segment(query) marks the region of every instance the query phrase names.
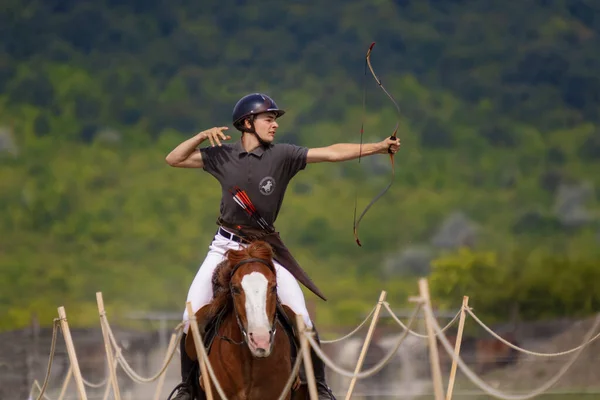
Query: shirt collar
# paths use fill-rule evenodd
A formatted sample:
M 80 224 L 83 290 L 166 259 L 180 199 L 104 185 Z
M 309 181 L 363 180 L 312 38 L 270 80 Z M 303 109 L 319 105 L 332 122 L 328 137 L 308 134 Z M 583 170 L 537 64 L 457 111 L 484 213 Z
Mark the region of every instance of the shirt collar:
M 270 143 L 267 147 L 260 145 L 249 153 L 249 154 L 253 154 L 259 158 L 261 158 L 264 153 L 266 149 L 267 149 L 273 146 Z M 234 145 L 234 147 L 238 155 L 248 154 L 248 152 L 243 147 L 241 139 L 237 141 L 236 141 Z

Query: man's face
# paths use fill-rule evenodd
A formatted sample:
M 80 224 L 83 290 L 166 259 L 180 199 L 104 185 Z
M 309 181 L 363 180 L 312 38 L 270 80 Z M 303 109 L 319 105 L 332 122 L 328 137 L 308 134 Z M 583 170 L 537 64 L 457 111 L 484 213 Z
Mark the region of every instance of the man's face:
M 254 121 L 255 130 L 257 134 L 261 140 L 267 143 L 271 143 L 274 139 L 275 134 L 277 129 L 279 125 L 276 121 L 276 114 L 271 112 L 263 113 L 257 115 Z M 250 123 L 246 122 L 247 127 L 250 128 Z

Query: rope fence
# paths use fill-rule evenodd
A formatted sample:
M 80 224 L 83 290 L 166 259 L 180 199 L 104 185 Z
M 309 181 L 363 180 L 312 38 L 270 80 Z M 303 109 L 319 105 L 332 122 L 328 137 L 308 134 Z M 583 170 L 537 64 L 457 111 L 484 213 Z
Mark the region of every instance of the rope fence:
M 468 297 L 464 296 L 462 306 L 452 320 L 442 328 L 435 316 L 429 295 L 427 279 L 420 279 L 419 284 L 420 297 L 408 299 L 415 304 L 413 312 L 406 324 L 402 322 L 385 299 L 386 292 L 382 291 L 379 299 L 365 319 L 348 334 L 333 340 L 321 341 L 322 345 L 344 341 L 353 336 L 370 321 L 369 329 L 363 342 L 358 360 L 353 371 L 336 364 L 323 350 L 316 341 L 314 331 L 306 327 L 301 316 L 296 320 L 301 348 L 279 399 L 284 400 L 297 380 L 302 363 L 305 369 L 310 400 L 318 400 L 310 352 L 311 348 L 330 370 L 351 380 L 345 399 L 351 399 L 357 381 L 374 376 L 389 364 L 408 335 L 427 340 L 430 367 L 435 400 L 452 400 L 456 373 L 459 369 L 469 381 L 485 394 L 501 400 L 525 400 L 544 394 L 565 375 L 588 345 L 599 338 L 600 313 L 580 345 L 568 350 L 552 353 L 545 353 L 524 349 L 507 341 L 482 322 L 468 305 Z M 167 370 L 178 348 L 185 322 L 189 322 L 195 345 L 207 400 L 213 400 L 213 387 L 219 399 L 228 400 L 209 361 L 198 324 L 190 303 L 186 304 L 190 318 L 175 327 L 161 364 L 156 373 L 148 377 L 142 376 L 134 370 L 125 358 L 108 320 L 101 292 L 97 292 L 97 299 L 100 321 L 106 354 L 106 376 L 100 383 L 92 383 L 82 377 L 64 307 L 58 307 L 59 318 L 54 319 L 48 364 L 42 386 L 34 379 L 30 392 L 30 399 L 42 400 L 53 400 L 47 394 L 56 348 L 57 333 L 60 328 L 64 338 L 70 365 L 57 399 L 64 400 L 69 384 L 73 379 L 79 400 L 87 400 L 86 388 L 104 389 L 104 400 L 110 398 L 121 400 L 117 374 L 119 366 L 129 379 L 138 384 L 157 382 L 154 400 L 160 398 Z M 466 316 L 471 318 L 495 339 L 520 353 L 538 357 L 555 357 L 572 354 L 570 358 L 555 375 L 538 387 L 527 393 L 519 394 L 505 393 L 487 383 L 470 368 L 460 356 L 462 337 Z M 403 331 L 380 361 L 366 370 L 361 369 L 382 309 L 386 311 Z M 452 364 L 445 394 L 439 359 L 437 340 L 450 358 Z M 444 333 L 459 320 L 459 324 L 454 347 Z M 416 332 L 413 326 L 422 311 L 427 333 Z

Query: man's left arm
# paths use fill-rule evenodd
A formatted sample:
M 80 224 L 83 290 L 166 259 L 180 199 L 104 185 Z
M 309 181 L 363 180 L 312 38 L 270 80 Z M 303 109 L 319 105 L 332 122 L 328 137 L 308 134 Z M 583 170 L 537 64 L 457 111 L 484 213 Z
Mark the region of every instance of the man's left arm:
M 360 156 L 369 156 L 375 154 L 387 154 L 390 147 L 392 153 L 396 153 L 400 146 L 400 139 L 392 139 L 388 138 L 378 143 L 354 144 L 350 143 L 341 143 L 335 144 L 325 147 L 309 149 L 307 155 L 307 163 L 330 162 L 338 162 L 356 159 Z

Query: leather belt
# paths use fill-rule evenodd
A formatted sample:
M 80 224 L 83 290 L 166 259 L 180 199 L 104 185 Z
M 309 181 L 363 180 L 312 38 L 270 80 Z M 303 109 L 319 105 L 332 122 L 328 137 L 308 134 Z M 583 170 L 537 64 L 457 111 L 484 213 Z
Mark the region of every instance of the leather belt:
M 238 236 L 227 231 L 221 227 L 219 227 L 218 230 L 218 234 L 230 240 L 240 243 L 247 243 L 248 241 L 239 236 Z

